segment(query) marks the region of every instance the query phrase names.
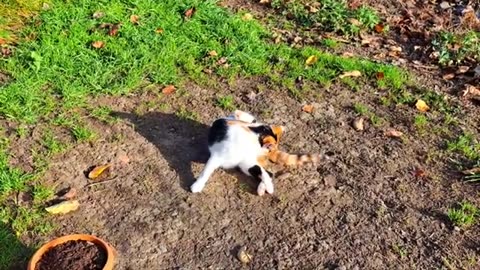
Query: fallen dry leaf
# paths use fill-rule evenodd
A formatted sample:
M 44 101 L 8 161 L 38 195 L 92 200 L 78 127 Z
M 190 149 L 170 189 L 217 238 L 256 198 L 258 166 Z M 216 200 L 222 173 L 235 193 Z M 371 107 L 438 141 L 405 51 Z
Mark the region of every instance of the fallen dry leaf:
M 118 33 L 120 26 L 119 24 L 114 24 L 116 25 L 113 25 L 110 29 L 108 34 L 111 36 L 116 36 Z
M 213 57 L 218 56 L 218 53 L 214 50 L 213 50 L 208 53 L 208 54 Z
M 302 111 L 309 113 L 312 113 L 314 109 L 313 105 L 309 104 L 304 105 L 302 107 Z
M 480 100 L 480 89 L 472 85 L 468 84 L 464 85 L 466 86 L 465 90 L 461 91 L 463 92 L 462 96 L 465 97 L 469 97 L 476 100 Z
M 252 258 L 252 255 L 251 255 L 246 252 L 246 247 L 244 246 L 242 246 L 239 250 L 237 254 L 237 258 L 243 263 L 247 264 L 247 263 L 251 262 Z
M 161 28 L 158 28 L 154 31 L 158 34 L 161 34 L 165 31 Z
M 459 66 L 457 72 L 458 73 L 463 74 L 461 73 L 466 73 L 469 69 L 471 67 L 467 66 Z
M 364 119 L 361 117 L 357 117 L 359 118 L 354 119 L 353 124 L 354 129 L 358 131 L 360 131 L 364 130 Z
M 75 188 L 70 188 L 66 193 L 61 196 L 61 198 L 65 200 L 69 200 L 74 198 L 76 196 L 77 192 Z
M 339 78 L 352 77 L 358 77 L 362 75 L 360 71 L 356 70 L 352 70 L 354 71 L 347 71 L 343 73 L 343 74 L 339 76 Z
M 93 43 L 92 41 L 92 46 L 97 49 L 103 48 L 105 46 L 105 42 L 101 41 L 94 41 Z
M 46 207 L 45 210 L 50 213 L 53 214 L 65 214 L 69 212 L 77 210 L 79 206 L 79 202 L 76 200 L 67 200 L 69 201 L 64 201 L 62 202 L 49 207 Z
M 385 76 L 384 73 L 385 72 L 377 72 L 376 75 L 377 80 L 383 80 Z
M 130 18 L 130 22 L 134 24 L 138 24 L 139 18 L 139 16 L 137 15 L 131 15 Z
M 101 18 L 105 16 L 105 13 L 100 11 L 96 11 L 93 15 L 92 17 L 95 19 L 97 19 Z
M 443 75 L 442 78 L 446 80 L 450 80 L 454 78 L 455 78 L 455 74 L 453 73 L 447 73 Z
M 188 18 L 190 18 L 194 15 L 195 11 L 195 7 L 193 7 L 189 9 L 185 12 L 185 17 Z
M 102 179 L 108 177 L 110 170 L 111 164 L 106 164 L 108 165 L 104 165 L 98 166 L 94 168 L 89 172 L 88 177 L 89 179 L 93 180 L 98 178 L 101 176 Z
M 270 3 L 271 0 L 260 0 L 259 3 L 262 4 L 266 4 Z
M 385 132 L 385 136 L 389 137 L 393 137 L 398 138 L 404 135 L 403 134 L 403 133 L 397 130 L 393 129 L 389 129 Z
M 343 52 L 342 55 L 344 57 L 352 57 L 355 55 L 353 53 L 349 52 Z
M 423 169 L 417 168 L 414 172 L 414 176 L 418 178 L 422 178 L 426 177 L 426 173 Z
M 318 57 L 316 55 L 312 55 L 308 57 L 306 61 L 305 60 L 306 65 L 312 65 L 318 61 Z
M 309 12 L 312 13 L 316 13 L 320 10 L 319 9 L 313 6 L 310 6 L 309 8 Z
M 376 24 L 374 28 L 377 33 L 382 33 L 384 30 L 384 25 L 382 24 Z
M 253 19 L 253 15 L 249 13 L 245 13 L 242 17 L 242 19 L 246 21 L 251 20 Z
M 357 26 L 361 26 L 362 24 L 360 21 L 354 18 L 350 18 L 352 19 L 349 19 L 349 22 L 353 25 Z
M 177 90 L 176 89 L 174 85 L 168 85 L 162 89 L 162 93 L 166 95 L 168 95 L 173 93 Z
M 225 64 L 227 62 L 227 58 L 225 57 L 221 57 L 216 63 L 219 65 Z
M 429 110 L 430 108 L 423 100 L 419 99 L 419 101 L 418 99 L 415 105 L 418 110 L 422 112 L 425 112 Z

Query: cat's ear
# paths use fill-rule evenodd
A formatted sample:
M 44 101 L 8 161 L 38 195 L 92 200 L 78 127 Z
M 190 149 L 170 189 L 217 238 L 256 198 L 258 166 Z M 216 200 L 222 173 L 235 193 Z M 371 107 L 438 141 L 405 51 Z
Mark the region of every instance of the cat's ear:
M 277 141 L 279 141 L 282 135 L 286 130 L 286 127 L 278 125 L 272 125 L 271 127 L 273 132 L 277 137 Z

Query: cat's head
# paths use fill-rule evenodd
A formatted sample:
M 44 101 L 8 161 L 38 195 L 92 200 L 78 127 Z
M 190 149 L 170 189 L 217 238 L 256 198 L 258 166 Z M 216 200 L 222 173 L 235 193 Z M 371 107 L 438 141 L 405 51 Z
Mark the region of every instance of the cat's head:
M 261 138 L 261 146 L 270 150 L 277 149 L 278 145 L 283 134 L 286 130 L 287 129 L 283 126 L 279 125 L 270 125 L 269 127 L 271 131 L 272 132 L 266 132 Z

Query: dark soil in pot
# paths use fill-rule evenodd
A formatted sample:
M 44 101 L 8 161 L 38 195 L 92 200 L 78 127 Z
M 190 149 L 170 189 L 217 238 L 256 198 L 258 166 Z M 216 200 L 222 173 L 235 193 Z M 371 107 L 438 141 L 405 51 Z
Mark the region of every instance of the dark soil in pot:
M 56 270 L 61 269 L 84 270 L 102 270 L 107 260 L 107 252 L 99 246 L 88 241 L 78 240 L 74 241 L 69 241 L 58 245 L 48 250 L 42 257 L 36 266 L 35 270 Z

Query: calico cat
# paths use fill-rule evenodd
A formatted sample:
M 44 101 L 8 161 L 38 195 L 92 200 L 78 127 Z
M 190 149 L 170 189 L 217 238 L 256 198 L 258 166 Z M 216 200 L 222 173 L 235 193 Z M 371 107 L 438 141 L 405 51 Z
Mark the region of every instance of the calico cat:
M 241 169 L 244 173 L 253 177 L 260 182 L 257 189 L 257 194 L 261 196 L 266 192 L 272 194 L 274 190 L 272 179 L 272 173 L 266 170 L 263 166 L 259 164 L 259 157 L 266 157 L 270 149 L 276 145 L 281 133 L 286 129 L 282 126 L 272 126 L 261 123 L 256 123 L 255 117 L 248 113 L 237 110 L 231 116 L 215 120 L 210 128 L 208 138 L 208 145 L 210 153 L 210 157 L 200 175 L 190 188 L 193 193 L 202 191 L 213 172 L 218 168 L 231 169 L 237 167 Z M 265 142 L 268 142 L 267 146 Z
M 321 160 L 329 160 L 328 156 L 321 154 L 303 154 L 299 155 L 287 153 L 279 150 L 278 146 L 281 136 L 286 130 L 284 126 L 274 125 L 268 125 L 256 123 L 255 117 L 246 112 L 238 110 L 228 117 L 218 119 L 213 123 L 209 132 L 208 143 L 211 156 L 200 176 L 191 187 L 191 192 L 200 192 L 204 187 L 214 170 L 220 167 L 227 169 L 238 167 L 245 173 L 252 176 L 260 182 L 256 193 L 261 196 L 266 192 L 272 194 L 273 190 L 272 173 L 265 169 L 269 161 L 281 165 L 289 167 L 301 166 L 307 163 L 317 164 Z

